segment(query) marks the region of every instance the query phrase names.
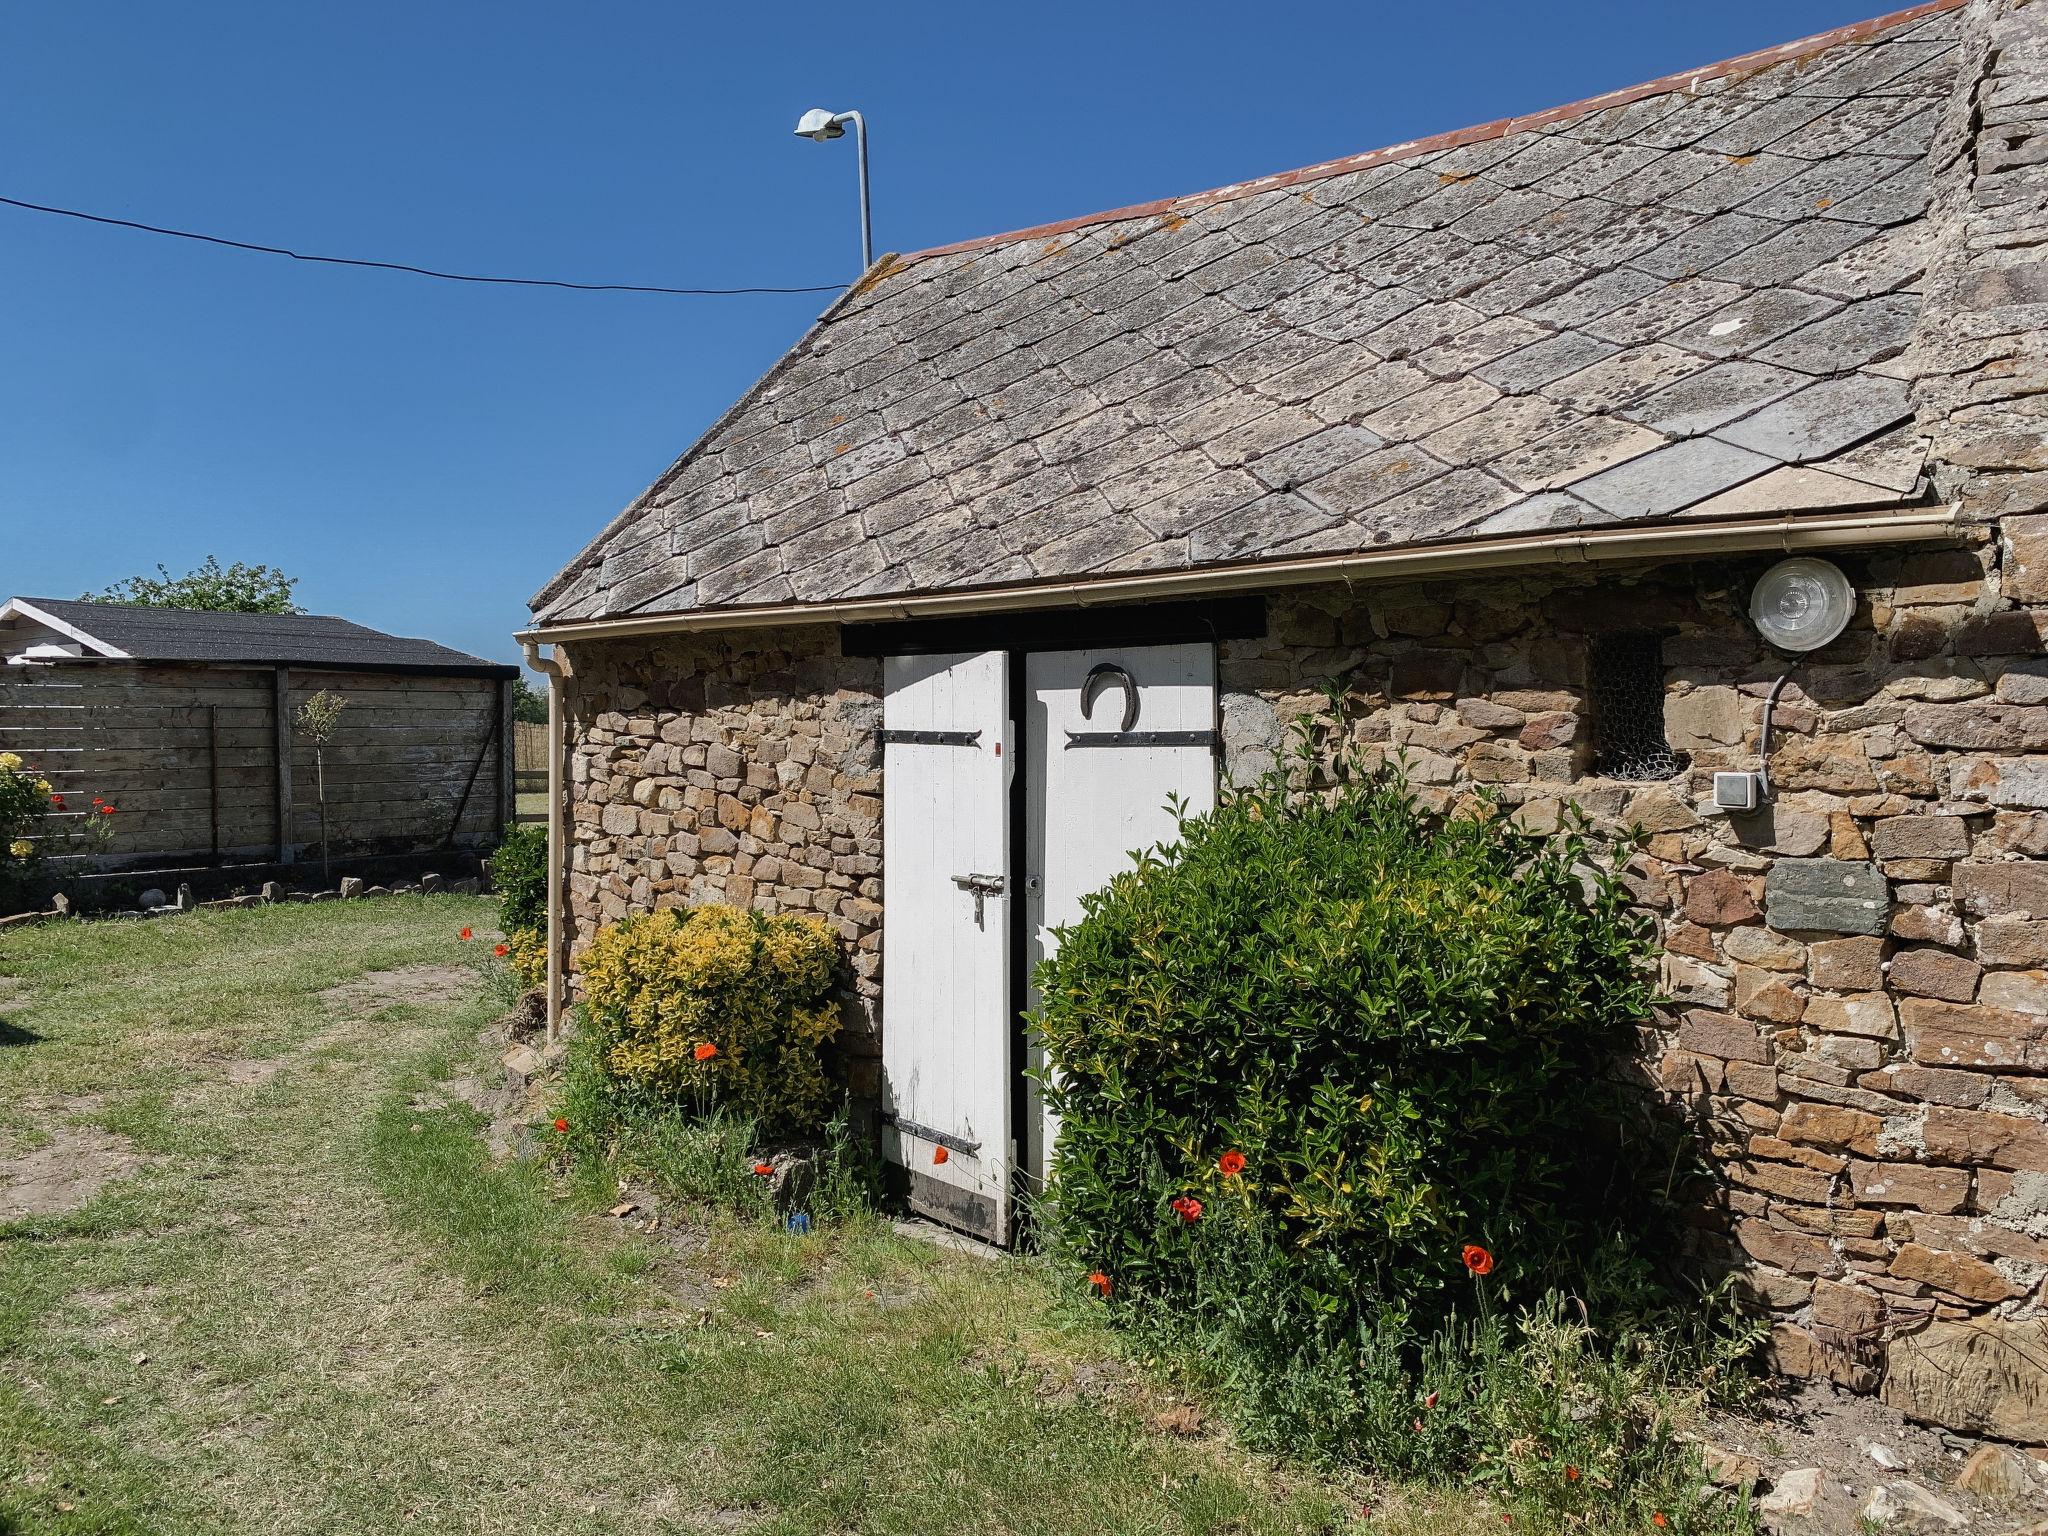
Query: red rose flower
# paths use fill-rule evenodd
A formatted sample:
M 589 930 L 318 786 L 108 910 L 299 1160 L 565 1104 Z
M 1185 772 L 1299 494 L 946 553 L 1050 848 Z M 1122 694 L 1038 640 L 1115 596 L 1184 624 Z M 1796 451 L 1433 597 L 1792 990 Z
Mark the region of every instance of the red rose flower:
M 1088 1275 L 1087 1282 L 1097 1295 L 1106 1298 L 1111 1294 L 1113 1287 L 1109 1276 L 1098 1269 Z
M 1240 1151 L 1234 1149 L 1225 1152 L 1218 1160 L 1219 1171 L 1228 1178 L 1241 1174 L 1246 1166 L 1246 1159 Z
M 947 1147 L 940 1145 L 934 1148 L 931 1162 L 935 1165 L 942 1165 L 948 1162 L 950 1154 Z
M 99 807 L 100 813 L 104 816 L 110 816 L 116 813 L 116 808 L 110 804 L 101 804 Z
M 1486 1248 L 1475 1244 L 1466 1244 L 1462 1252 L 1462 1260 L 1466 1268 L 1475 1275 L 1482 1276 L 1490 1273 L 1494 1266 L 1494 1257 Z
M 569 1122 L 564 1118 L 557 1117 L 553 1122 L 553 1128 L 557 1133 L 566 1134 L 569 1129 Z
M 56 809 L 61 810 L 65 808 L 65 802 L 62 794 L 52 794 L 50 801 L 51 805 Z
M 699 1043 L 694 1047 L 693 1054 L 695 1060 L 701 1063 L 714 1058 L 718 1053 L 718 1047 L 713 1043 L 706 1041 Z
M 503 943 L 497 943 L 492 950 L 494 956 L 501 958 L 505 957 L 509 952 L 509 946 Z
M 467 926 L 459 930 L 458 939 L 463 942 L 468 942 L 472 940 L 473 936 L 473 930 Z

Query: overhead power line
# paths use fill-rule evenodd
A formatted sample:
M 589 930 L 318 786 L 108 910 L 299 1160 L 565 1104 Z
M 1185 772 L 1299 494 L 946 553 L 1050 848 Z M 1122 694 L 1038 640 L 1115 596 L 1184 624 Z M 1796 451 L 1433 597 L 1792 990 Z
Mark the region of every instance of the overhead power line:
M 844 283 L 805 286 L 703 287 L 677 287 L 643 284 L 577 282 L 558 279 L 498 276 L 446 272 L 406 263 L 315 254 L 53 206 L 0 196 L 0 204 L 35 212 L 263 254 L 282 256 L 302 262 L 400 272 L 441 280 L 474 284 L 551 288 L 590 292 L 615 292 L 691 296 L 765 295 L 839 292 L 851 285 Z

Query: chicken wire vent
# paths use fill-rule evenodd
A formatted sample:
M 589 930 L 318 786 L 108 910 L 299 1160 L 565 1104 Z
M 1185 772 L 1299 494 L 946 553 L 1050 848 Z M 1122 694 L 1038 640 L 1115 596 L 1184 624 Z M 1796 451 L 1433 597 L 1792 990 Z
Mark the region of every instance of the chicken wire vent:
M 1594 642 L 1590 660 L 1590 697 L 1592 705 L 1595 771 L 1603 777 L 1636 781 L 1666 780 L 1684 771 L 1690 764 L 1689 754 L 1673 750 L 1666 739 L 1664 717 L 1665 690 L 1662 637 L 1652 634 L 1622 634 L 1601 637 Z

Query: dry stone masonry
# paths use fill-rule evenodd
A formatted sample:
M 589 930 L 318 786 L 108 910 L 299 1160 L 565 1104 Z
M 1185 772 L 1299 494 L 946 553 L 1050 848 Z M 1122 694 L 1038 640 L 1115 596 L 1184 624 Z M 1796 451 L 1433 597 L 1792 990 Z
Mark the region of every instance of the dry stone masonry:
M 599 927 L 635 912 L 714 901 L 770 911 L 808 911 L 834 920 L 852 958 L 843 1043 L 854 1094 L 868 1101 L 878 1096 L 881 842 L 879 662 L 840 657 L 836 629 L 815 627 L 576 646 L 568 684 L 572 816 L 568 907 L 570 955 L 579 956 Z

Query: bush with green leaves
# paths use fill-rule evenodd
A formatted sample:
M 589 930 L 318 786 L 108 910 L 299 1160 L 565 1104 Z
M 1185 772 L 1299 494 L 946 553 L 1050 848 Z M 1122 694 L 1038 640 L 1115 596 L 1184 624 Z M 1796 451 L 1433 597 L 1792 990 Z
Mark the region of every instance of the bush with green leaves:
M 1053 1174 L 1060 1229 L 1084 1260 L 1123 1289 L 1185 1295 L 1195 1281 L 1187 1230 L 1173 1200 L 1234 1207 L 1286 1262 L 1276 1276 L 1310 1314 L 1343 1323 L 1395 1307 L 1426 1332 L 1473 1296 L 1466 1246 L 1489 1250 L 1495 1288 L 1525 1298 L 1570 1278 L 1613 1221 L 1621 1194 L 1611 1129 L 1622 1124 L 1612 1067 L 1651 1012 L 1653 932 L 1620 879 L 1626 847 L 1598 856 L 1579 830 L 1540 836 L 1497 814 L 1432 815 L 1391 771 L 1369 771 L 1338 753 L 1332 786 L 1299 794 L 1284 768 L 1181 824 L 1178 843 L 1150 851 L 1094 897 L 1041 973 L 1041 1030 L 1053 1068 L 1047 1091 L 1062 1124 Z M 1325 760 L 1322 743 L 1303 741 L 1304 763 Z
M 515 823 L 507 826 L 497 848 L 490 857 L 491 880 L 500 897 L 501 927 L 509 935 L 526 930 L 544 930 L 547 913 L 547 833 L 544 825 Z
M 1472 1475 L 1512 1439 L 1499 1383 L 1518 1373 L 1557 1384 L 1559 1367 L 1520 1354 L 1570 1295 L 1585 1321 L 1576 1368 L 1596 1375 L 1671 1333 L 1673 1293 L 1658 1279 L 1651 1215 L 1671 1144 L 1655 1141 L 1616 1069 L 1652 1015 L 1656 934 L 1622 882 L 1632 840 L 1596 847 L 1577 817 L 1557 835 L 1525 830 L 1483 798 L 1460 815 L 1427 808 L 1392 769 L 1370 768 L 1335 742 L 1335 725 L 1304 726 L 1291 761 L 1197 816 L 1090 899 L 1038 976 L 1048 1101 L 1061 1120 L 1046 1211 L 1048 1245 L 1154 1342 L 1188 1341 L 1228 1364 L 1227 1396 L 1272 1445 L 1427 1473 Z M 1457 1377 L 1468 1432 L 1484 1397 L 1504 1439 L 1434 1441 L 1417 1405 Z M 1610 1436 L 1614 1474 L 1659 1491 L 1696 1473 L 1695 1457 L 1654 1454 L 1655 1479 L 1613 1448 L 1651 1432 L 1632 1420 Z M 1674 1371 L 1716 1375 L 1727 1330 L 1667 1355 Z M 1525 1415 L 1562 1411 L 1534 1388 Z

